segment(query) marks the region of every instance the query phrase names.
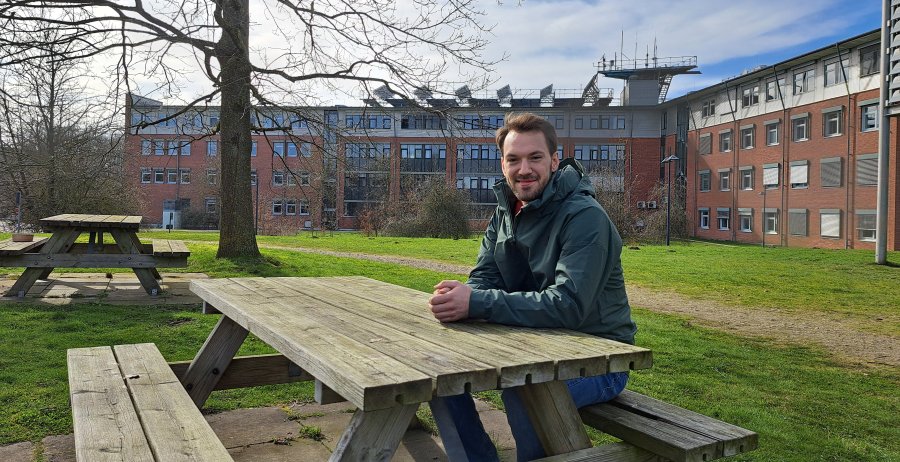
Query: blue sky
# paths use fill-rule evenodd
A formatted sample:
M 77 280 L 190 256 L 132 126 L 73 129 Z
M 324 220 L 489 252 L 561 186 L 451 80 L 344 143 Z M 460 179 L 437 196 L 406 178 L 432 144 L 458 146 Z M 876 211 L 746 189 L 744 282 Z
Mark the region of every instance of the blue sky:
M 675 77 L 669 98 L 711 85 L 760 64 L 773 64 L 879 27 L 881 16 L 881 2 L 873 0 L 734 0 L 730 1 L 704 0 L 573 1 L 526 0 L 515 4 L 495 4 L 488 8 L 485 23 L 496 23 L 488 54 L 509 53 L 509 59 L 497 66 L 495 75 L 497 88 L 506 84 L 519 89 L 537 89 L 552 83 L 556 89 L 582 89 L 592 76 L 597 62 L 605 54 L 608 59 L 621 49 L 632 58 L 636 47 L 642 59 L 649 47 L 651 55 L 655 39 L 658 57 L 679 56 L 697 56 L 701 75 Z M 599 86 L 621 91 L 622 81 L 601 78 Z

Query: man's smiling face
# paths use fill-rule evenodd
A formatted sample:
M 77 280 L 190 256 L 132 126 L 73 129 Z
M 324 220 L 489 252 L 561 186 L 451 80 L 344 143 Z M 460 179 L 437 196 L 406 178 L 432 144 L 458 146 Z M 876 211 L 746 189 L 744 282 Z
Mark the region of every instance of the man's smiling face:
M 520 200 L 526 203 L 539 198 L 559 164 L 559 159 L 555 152 L 551 154 L 548 150 L 547 140 L 542 132 L 538 131 L 520 132 L 510 131 L 504 141 L 501 168 L 505 178 L 514 195 Z

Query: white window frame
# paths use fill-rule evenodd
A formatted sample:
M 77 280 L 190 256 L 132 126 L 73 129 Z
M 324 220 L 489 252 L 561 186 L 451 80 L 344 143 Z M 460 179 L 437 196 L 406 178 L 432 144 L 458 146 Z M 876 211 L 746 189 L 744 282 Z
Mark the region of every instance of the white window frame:
M 843 109 L 839 109 L 823 113 L 823 136 L 828 137 L 834 137 L 843 135 L 842 134 Z
M 730 230 L 731 210 L 726 208 L 717 209 L 717 229 L 723 231 Z M 725 214 L 722 213 L 725 212 Z
M 698 209 L 698 224 L 699 228 L 704 229 L 710 229 L 709 225 L 710 215 L 710 210 L 707 208 Z
M 810 115 L 806 115 L 804 116 L 795 118 L 791 120 L 792 136 L 792 141 L 797 142 L 801 142 L 810 140 L 810 125 L 809 127 Z M 802 126 L 802 136 L 798 136 L 798 131 Z
M 753 149 L 755 142 L 755 124 L 754 126 L 746 127 L 741 128 L 741 145 L 742 149 Z
M 738 209 L 739 225 L 739 229 L 741 232 L 748 233 L 752 232 L 753 224 L 753 216 L 752 209 Z
M 780 122 L 774 122 L 765 124 L 766 134 L 766 142 L 767 146 L 772 146 L 780 144 Z
M 740 186 L 741 190 L 754 190 L 754 182 L 753 168 L 743 168 L 739 170 L 740 174 Z
M 764 227 L 763 232 L 766 234 L 778 234 L 778 222 L 779 216 L 778 209 L 766 209 L 763 214 Z

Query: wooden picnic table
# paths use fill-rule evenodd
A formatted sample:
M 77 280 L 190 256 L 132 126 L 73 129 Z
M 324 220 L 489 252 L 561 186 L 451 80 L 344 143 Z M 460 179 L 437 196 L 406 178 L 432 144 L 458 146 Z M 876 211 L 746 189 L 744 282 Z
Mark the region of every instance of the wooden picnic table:
M 38 279 L 46 279 L 56 267 L 104 268 L 132 268 L 147 293 L 155 296 L 160 292 L 158 267 L 180 267 L 187 266 L 188 249 L 179 241 L 161 241 L 157 244 L 142 244 L 137 235 L 142 216 L 69 214 L 62 214 L 40 220 L 41 227 L 52 230 L 52 237 L 29 243 L 0 243 L 0 266 L 27 268 L 5 295 L 23 297 Z M 82 233 L 89 233 L 89 240 L 87 244 L 75 242 Z M 104 234 L 110 234 L 116 245 L 104 245 Z
M 201 407 L 231 364 L 244 369 L 234 356 L 249 332 L 279 351 L 293 365 L 303 369 L 293 374 L 311 376 L 316 382 L 317 399 L 332 394 L 349 401 L 358 408 L 331 456 L 332 461 L 389 460 L 420 404 L 439 396 L 524 386 L 522 396 L 531 419 L 548 455 L 563 454 L 592 446 L 563 380 L 650 367 L 652 359 L 650 350 L 572 331 L 560 329 L 530 329 L 474 321 L 443 324 L 436 321 L 426 307 L 429 294 L 362 277 L 194 279 L 190 289 L 204 300 L 204 311 L 224 314 L 180 379 L 192 400 Z M 231 374 L 224 380 L 241 382 L 242 386 L 269 383 L 259 369 L 249 368 L 242 378 Z

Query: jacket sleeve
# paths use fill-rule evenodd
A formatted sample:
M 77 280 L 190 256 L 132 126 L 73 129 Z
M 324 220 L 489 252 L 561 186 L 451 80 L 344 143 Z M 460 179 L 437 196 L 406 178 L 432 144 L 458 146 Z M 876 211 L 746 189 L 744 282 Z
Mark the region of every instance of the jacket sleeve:
M 501 222 L 499 211 L 495 211 L 481 241 L 481 245 L 475 266 L 470 273 L 469 278 L 466 284 L 470 286 L 474 289 L 505 289 L 505 285 L 502 278 L 500 271 L 494 258 L 494 250 L 496 245 L 497 235 L 497 229 Z
M 593 301 L 610 277 L 614 260 L 614 252 L 618 252 L 621 246 L 606 215 L 597 208 L 586 208 L 574 215 L 563 227 L 559 235 L 560 245 L 553 284 L 539 291 L 508 292 L 495 288 L 475 288 L 470 298 L 470 317 L 487 319 L 492 322 L 530 327 L 565 328 L 578 330 L 588 318 L 589 310 L 596 309 Z

